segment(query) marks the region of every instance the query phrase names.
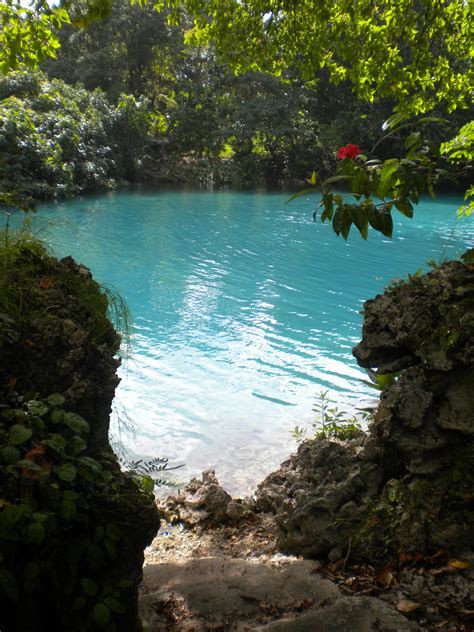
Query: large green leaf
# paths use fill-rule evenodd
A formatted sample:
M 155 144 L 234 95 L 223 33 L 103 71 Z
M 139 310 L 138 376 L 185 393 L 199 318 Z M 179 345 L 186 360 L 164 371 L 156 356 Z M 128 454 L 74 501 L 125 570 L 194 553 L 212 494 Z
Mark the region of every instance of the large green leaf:
M 90 432 L 90 426 L 82 417 L 75 413 L 71 412 L 66 412 L 63 417 L 62 422 L 73 430 L 78 433 L 85 432 Z
M 9 442 L 15 445 L 21 444 L 27 441 L 33 435 L 33 430 L 24 426 L 19 424 L 14 424 L 16 425 L 11 426 L 9 433 Z
M 99 603 L 94 606 L 93 612 L 93 618 L 96 624 L 101 627 L 105 627 L 108 623 L 110 619 L 110 610 L 108 606 L 104 603 Z

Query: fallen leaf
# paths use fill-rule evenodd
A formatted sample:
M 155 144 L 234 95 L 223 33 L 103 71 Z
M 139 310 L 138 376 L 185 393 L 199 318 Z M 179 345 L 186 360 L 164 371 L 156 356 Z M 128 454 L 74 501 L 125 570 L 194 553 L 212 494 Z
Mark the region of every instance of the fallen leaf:
M 386 568 L 383 568 L 377 575 L 375 579 L 376 583 L 386 588 L 390 586 L 392 583 L 394 579 L 394 577 L 390 570 Z
M 452 559 L 448 561 L 448 566 L 457 570 L 464 570 L 470 567 L 470 566 L 469 562 L 461 560 L 456 559 Z
M 50 289 L 54 283 L 55 282 L 55 278 L 51 276 L 47 276 L 49 277 L 43 277 L 40 281 L 38 286 L 42 289 Z
M 413 555 L 412 555 L 408 553 L 401 552 L 399 555 L 399 560 L 402 564 L 403 563 L 409 562 L 413 560 Z
M 377 515 L 375 515 L 371 517 L 367 524 L 367 528 L 373 528 L 373 527 L 381 522 L 380 517 Z
M 397 610 L 401 612 L 407 613 L 412 612 L 416 610 L 421 607 L 421 604 L 416 602 L 411 601 L 406 599 L 401 599 L 397 604 Z
M 426 557 L 427 562 L 428 561 L 431 561 L 439 557 L 443 556 L 445 552 L 444 549 L 440 548 L 431 556 Z

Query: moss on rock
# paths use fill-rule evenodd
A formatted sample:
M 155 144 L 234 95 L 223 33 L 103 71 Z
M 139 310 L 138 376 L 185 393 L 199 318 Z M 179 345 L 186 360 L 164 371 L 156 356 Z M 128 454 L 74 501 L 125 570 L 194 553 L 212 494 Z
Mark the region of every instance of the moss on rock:
M 56 630 L 76 632 L 97 629 L 128 632 L 141 629 L 137 613 L 137 587 L 141 578 L 144 547 L 149 544 L 160 525 L 153 495 L 145 490 L 138 478 L 122 473 L 108 442 L 109 415 L 116 385 L 120 338 L 107 318 L 108 299 L 87 269 L 68 258 L 59 261 L 47 253 L 43 246 L 24 233 L 18 239 L 4 238 L 0 246 L 0 466 L 0 628 L 5 632 L 38 632 Z

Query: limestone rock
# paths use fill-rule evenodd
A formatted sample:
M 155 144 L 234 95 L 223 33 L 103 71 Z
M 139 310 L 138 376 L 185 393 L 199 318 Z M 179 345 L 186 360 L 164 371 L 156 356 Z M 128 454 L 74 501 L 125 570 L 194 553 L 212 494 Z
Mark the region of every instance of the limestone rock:
M 219 485 L 214 469 L 203 472 L 201 481 L 195 478 L 190 481 L 183 490 L 175 496 L 170 496 L 158 507 L 168 519 L 182 522 L 189 526 L 215 524 L 225 522 L 229 519 L 228 510 L 230 504 L 230 514 L 235 518 L 239 511 L 237 504 L 225 490 Z
M 85 575 L 89 566 L 79 562 L 89 538 L 92 550 L 94 533 L 116 524 L 120 532 L 120 555 L 115 553 L 115 543 L 110 539 L 108 551 L 94 551 L 96 568 L 103 569 L 104 564 L 96 560 L 107 554 L 107 578 L 100 576 L 101 570 L 93 577 L 109 587 L 126 580 L 126 586 L 119 594 L 125 611 L 114 626 L 117 632 L 132 632 L 137 629 L 137 589 L 141 579 L 144 547 L 150 543 L 159 527 L 159 517 L 152 497 L 143 493 L 136 481 L 122 472 L 109 444 L 108 433 L 112 402 L 119 379 L 116 372 L 120 362 L 116 357 L 120 344 L 120 337 L 107 317 L 108 300 L 85 266 L 78 266 L 70 256 L 60 261 L 36 249 L 26 248 L 7 269 L 2 269 L 2 285 L 21 291 L 21 318 L 4 316 L 0 323 L 7 322 L 8 327 L 0 327 L 0 384 L 11 383 L 12 389 L 2 389 L 0 407 L 7 408 L 24 399 L 44 399 L 59 392 L 64 398 L 64 410 L 82 416 L 88 423 L 90 431 L 79 446 L 83 454 L 96 459 L 113 479 L 120 482 L 122 493 L 114 491 L 109 497 L 99 496 L 85 478 L 71 493 L 87 517 L 84 521 L 66 518 L 58 513 L 57 525 L 52 528 L 50 549 L 34 544 L 44 557 L 46 571 L 37 565 L 43 575 L 34 587 L 21 593 L 17 603 L 7 600 L 4 590 L 0 591 L 0 628 L 4 631 L 59 629 L 75 630 L 81 623 L 82 609 L 71 619 L 73 591 L 77 589 L 71 579 L 76 563 Z M 27 547 L 20 534 L 18 541 L 2 538 L 2 564 L 6 563 L 8 551 L 14 572 L 21 568 L 22 551 Z M 49 497 L 61 492 L 57 485 L 29 487 L 39 516 L 45 506 L 45 519 L 50 508 Z M 12 503 L 19 502 L 16 487 L 2 488 L 0 493 Z M 54 423 L 52 431 L 70 437 L 69 431 Z M 76 545 L 78 559 L 67 559 L 65 549 L 71 550 Z M 56 560 L 52 573 L 47 564 L 52 557 Z M 2 313 L 10 307 L 7 301 L 0 309 Z M 2 417 L 1 425 L 9 422 Z
M 257 508 L 274 512 L 280 529 L 279 545 L 283 551 L 309 556 L 333 555 L 351 550 L 352 555 L 371 559 L 386 558 L 400 550 L 426 553 L 440 547 L 459 554 L 474 545 L 474 527 L 471 503 L 474 496 L 474 327 L 474 267 L 451 261 L 435 271 L 398 286 L 366 302 L 364 309 L 363 339 L 353 350 L 359 364 L 383 374 L 397 372 L 396 378 L 383 392 L 364 442 L 316 440 L 301 445 L 297 453 L 266 479 L 257 490 Z
M 183 631 L 200 630 L 226 630 L 230 632 L 257 631 L 273 631 L 370 632 L 377 630 L 388 632 L 413 632 L 419 628 L 381 600 L 368 597 L 343 597 L 335 585 L 317 573 L 319 566 L 309 561 L 290 559 L 277 563 L 215 557 L 193 559 L 182 562 L 146 566 L 140 600 L 140 614 L 151 632 L 158 632 L 176 628 Z
M 311 611 L 306 614 L 273 622 L 265 626 L 254 628 L 255 632 L 313 632 L 317 631 L 324 632 L 372 632 L 376 630 L 383 632 L 414 632 L 420 628 L 416 623 L 408 621 L 405 617 L 383 602 L 377 599 L 369 597 L 346 597 L 336 601 L 331 605 L 316 611 Z

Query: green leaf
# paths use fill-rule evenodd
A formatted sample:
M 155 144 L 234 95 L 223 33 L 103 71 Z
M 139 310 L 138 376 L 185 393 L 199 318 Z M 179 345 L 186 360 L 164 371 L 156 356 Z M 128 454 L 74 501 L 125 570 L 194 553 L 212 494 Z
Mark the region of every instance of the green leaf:
M 15 445 L 18 445 L 25 442 L 31 437 L 33 433 L 32 429 L 26 427 L 22 425 L 16 424 L 10 427 L 9 438 L 9 442 Z
M 63 405 L 66 401 L 64 397 L 61 393 L 53 393 L 47 397 L 47 401 L 50 406 L 57 408 Z
M 384 162 L 380 175 L 379 183 L 377 190 L 377 194 L 380 199 L 384 199 L 391 188 L 394 184 L 397 179 L 397 172 L 399 164 L 397 159 L 391 159 Z
M 77 462 L 91 470 L 95 473 L 99 473 L 102 469 L 100 463 L 94 459 L 90 457 L 78 457 Z
M 154 481 L 152 477 L 145 475 L 141 477 L 141 482 L 143 490 L 147 492 L 153 492 L 154 486 Z
M 382 131 L 386 131 L 395 127 L 402 122 L 408 118 L 407 114 L 397 112 L 384 121 L 382 127 Z
M 67 463 L 62 465 L 54 467 L 54 470 L 58 475 L 60 479 L 66 482 L 71 482 L 75 479 L 77 472 L 76 467 L 71 464 Z
M 407 150 L 411 150 L 414 148 L 419 146 L 420 142 L 421 135 L 420 132 L 412 132 L 405 138 L 404 143 L 405 146 Z
M 21 453 L 18 449 L 10 445 L 6 445 L 2 450 L 2 456 L 4 461 L 8 464 L 13 464 L 17 463 L 20 459 Z
M 126 609 L 121 602 L 117 599 L 113 597 L 109 596 L 104 599 L 104 603 L 108 606 L 111 611 L 120 614 L 126 613 Z
M 393 225 L 393 221 L 391 215 L 389 211 L 379 210 L 373 209 L 369 209 L 368 218 L 370 225 L 376 230 L 388 237 L 392 237 Z
M 316 186 L 317 180 L 317 173 L 314 171 L 313 171 L 310 178 L 307 178 L 306 181 L 310 184 L 314 186 Z
M 99 603 L 94 606 L 93 612 L 93 618 L 96 623 L 101 627 L 105 627 L 110 619 L 110 612 L 109 607 L 103 603 Z
M 334 203 L 336 196 L 329 192 L 324 192 L 319 206 L 324 206 L 324 210 L 321 215 L 321 220 L 323 223 L 327 220 L 332 221 L 334 210 Z M 342 202 L 342 195 L 339 201 Z
M 65 520 L 70 520 L 76 517 L 77 513 L 77 508 L 75 503 L 71 501 L 67 500 L 63 500 L 61 504 L 61 515 Z
M 22 468 L 29 469 L 27 470 L 41 471 L 41 467 L 39 466 L 31 460 L 27 459 L 21 459 L 16 463 L 17 467 Z
M 62 420 L 66 425 L 76 432 L 80 433 L 81 432 L 90 432 L 90 426 L 82 417 L 75 413 L 71 412 L 66 412 Z
M 367 214 L 363 208 L 358 205 L 350 205 L 350 213 L 353 221 L 360 233 L 365 226 L 366 227 L 368 223 Z
M 62 422 L 64 417 L 65 411 L 61 410 L 53 410 L 51 414 L 51 421 L 56 424 L 56 423 Z
M 409 200 L 407 199 L 401 199 L 397 200 L 394 200 L 394 204 L 397 209 L 404 215 L 409 218 L 413 218 L 413 207 Z
M 349 207 L 344 207 L 343 214 L 343 219 L 341 229 L 341 234 L 344 240 L 347 241 L 352 223 L 351 213 L 350 212 Z
M 368 179 L 367 173 L 365 169 L 360 166 L 356 171 L 354 177 L 351 182 L 351 191 L 355 194 L 361 195 L 364 194 Z
M 87 448 L 87 444 L 86 443 L 81 437 L 76 435 L 70 440 L 69 445 L 74 455 L 78 454 L 83 451 Z
M 92 597 L 96 595 L 98 592 L 98 587 L 96 583 L 92 580 L 90 578 L 84 577 L 80 580 L 82 587 L 87 595 Z
M 59 453 L 63 453 L 64 449 L 66 445 L 66 441 L 62 435 L 55 433 L 52 434 L 50 439 L 43 440 L 42 443 L 48 447 L 52 448 L 54 450 Z
M 30 544 L 36 544 L 38 545 L 42 543 L 45 537 L 45 530 L 44 526 L 40 523 L 32 523 L 28 528 L 26 532 L 25 541 Z
M 6 595 L 9 600 L 14 602 L 18 602 L 19 598 L 19 592 L 17 582 L 14 575 L 9 571 L 1 567 L 0 572 L 0 585 L 2 592 Z
M 28 410 L 31 414 L 40 416 L 40 417 L 44 415 L 48 412 L 48 409 L 44 402 L 34 400 L 30 400 L 32 401 L 27 402 L 27 408 Z

